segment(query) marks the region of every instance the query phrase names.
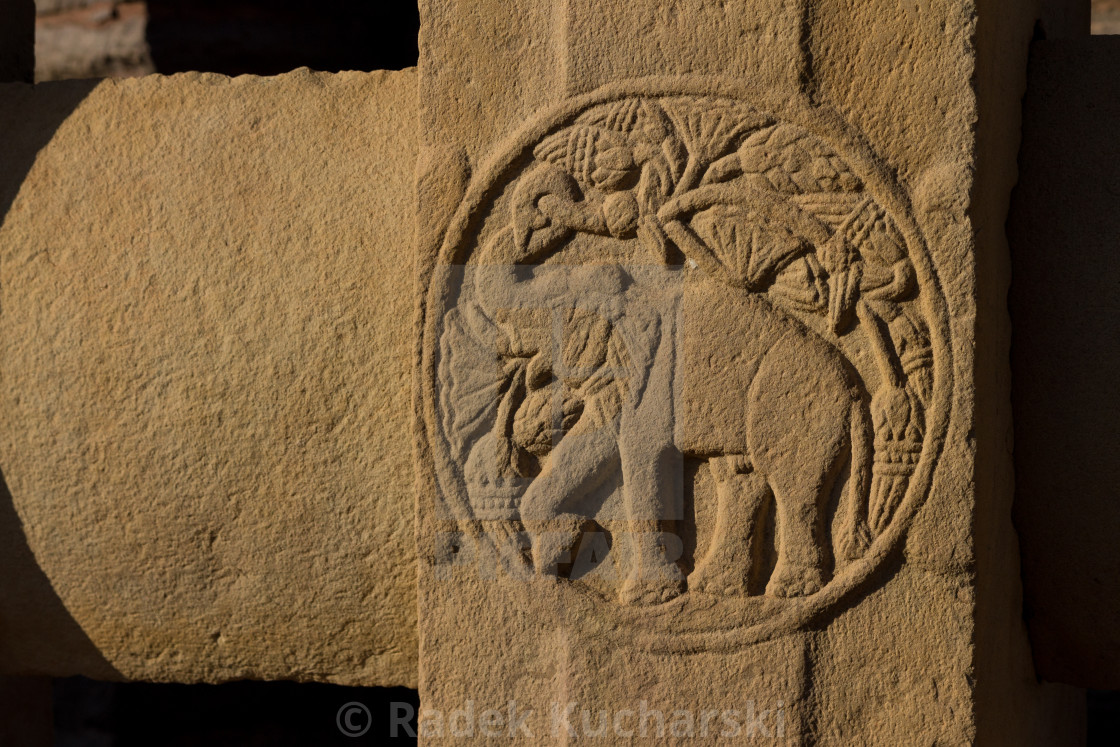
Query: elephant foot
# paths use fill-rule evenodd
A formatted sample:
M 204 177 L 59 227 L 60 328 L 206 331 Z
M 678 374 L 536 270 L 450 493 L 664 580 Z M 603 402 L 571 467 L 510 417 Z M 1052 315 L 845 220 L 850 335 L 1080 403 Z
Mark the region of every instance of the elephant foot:
M 620 602 L 626 605 L 641 606 L 650 606 L 668 602 L 684 592 L 684 583 L 679 573 L 670 573 L 670 569 L 665 569 L 657 578 L 645 578 L 640 574 L 636 573 L 631 575 L 624 584 L 620 592 Z M 677 570 L 673 565 L 672 570 Z
M 823 579 L 820 569 L 812 566 L 792 566 L 779 563 L 766 587 L 766 595 L 777 597 L 799 597 L 811 595 L 823 587 Z
M 690 591 L 724 597 L 741 596 L 749 595 L 747 580 L 745 575 L 734 574 L 725 569 L 717 568 L 711 565 L 705 564 L 696 569 L 688 578 L 688 587 Z
M 531 522 L 525 522 L 531 536 L 532 557 L 534 570 L 539 575 L 558 575 L 558 565 L 572 562 L 571 550 L 583 532 L 585 520 L 575 516 L 563 516 L 551 520 Z

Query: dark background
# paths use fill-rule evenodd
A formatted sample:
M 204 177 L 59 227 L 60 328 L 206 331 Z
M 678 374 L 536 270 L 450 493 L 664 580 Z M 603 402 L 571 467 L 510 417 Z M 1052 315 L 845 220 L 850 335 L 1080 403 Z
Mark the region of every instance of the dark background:
M 312 747 L 340 745 L 417 744 L 404 728 L 399 728 L 395 739 L 390 728 L 394 704 L 408 704 L 412 709 L 411 729 L 415 733 L 418 692 L 404 688 L 357 688 L 314 683 L 274 682 L 236 682 L 219 685 L 199 685 L 97 682 L 77 677 L 54 680 L 54 711 L 55 737 L 58 747 Z M 353 701 L 367 706 L 372 720 L 366 722 L 360 713 L 349 719 L 352 725 L 370 728 L 358 738 L 342 734 L 337 724 L 339 709 Z
M 417 65 L 419 18 L 416 2 L 377 0 L 148 0 L 147 38 L 156 71 L 163 74 L 195 70 L 235 75 L 242 74 L 275 75 L 303 66 L 322 71 L 397 69 Z
M 276 75 L 304 66 L 321 71 L 400 69 L 416 65 L 419 18 L 416 1 L 393 0 L 36 0 L 35 77 L 37 81 L 107 77 L 120 77 L 198 71 L 235 75 Z

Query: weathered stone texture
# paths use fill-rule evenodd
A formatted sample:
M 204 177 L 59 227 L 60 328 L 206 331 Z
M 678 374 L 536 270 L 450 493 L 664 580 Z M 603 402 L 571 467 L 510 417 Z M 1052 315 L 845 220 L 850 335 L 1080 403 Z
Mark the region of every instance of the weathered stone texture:
M 429 737 L 451 737 L 448 713 L 465 707 L 533 709 L 538 739 L 555 705 L 591 709 L 592 724 L 646 704 L 666 713 L 767 707 L 792 742 L 1075 743 L 1080 713 L 1076 691 L 1036 685 L 1021 615 L 1011 497 L 1006 240 L 1002 229 L 1012 185 L 1026 53 L 1039 5 L 993 2 L 755 2 L 733 9 L 716 2 L 581 4 L 525 0 L 496 9 L 452 0 L 422 3 L 420 232 L 421 354 L 416 362 L 422 702 L 434 718 Z M 669 563 L 650 529 L 668 525 L 683 554 Z M 604 567 L 580 567 L 581 552 L 606 535 Z
M 1098 688 L 1120 688 L 1120 634 L 1114 621 L 1120 618 L 1120 557 L 1116 550 L 1116 533 L 1120 523 L 1120 463 L 1115 456 L 1120 437 L 1116 416 L 1116 384 L 1120 366 L 1120 313 L 1116 301 L 1120 262 L 1116 249 L 1120 226 L 1120 146 L 1115 133 L 1120 112 L 1120 85 L 1114 72 L 1120 67 L 1120 38 L 1094 38 L 1081 41 L 1041 42 L 1033 45 L 1024 117 L 1020 175 L 1009 220 L 1012 261 L 1011 306 L 1015 332 L 1013 342 L 1016 489 L 1015 521 L 1021 537 L 1026 613 L 1039 675 L 1045 679 Z
M 191 74 L 95 84 L 13 85 L 0 89 L 6 213 L 0 233 L 2 403 L 0 407 L 0 464 L 6 484 L 0 590 L 0 662 L 6 671 L 184 681 L 271 678 L 414 686 L 417 668 L 412 477 L 407 444 L 413 227 L 412 178 L 417 149 L 414 72 L 325 75 L 303 70 L 272 79 Z

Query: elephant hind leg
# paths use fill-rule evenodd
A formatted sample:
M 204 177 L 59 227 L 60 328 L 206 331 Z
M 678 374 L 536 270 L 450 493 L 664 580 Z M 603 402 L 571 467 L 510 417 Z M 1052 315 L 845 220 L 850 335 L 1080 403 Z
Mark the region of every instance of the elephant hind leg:
M 773 493 L 775 506 L 777 559 L 766 589 L 768 595 L 781 597 L 802 596 L 814 593 L 824 585 L 831 545 L 826 536 L 825 505 L 847 456 L 847 441 L 843 440 L 834 448 L 822 441 L 815 442 L 820 448 L 810 455 L 794 453 L 783 459 L 771 459 L 768 465 L 768 482 Z
M 823 524 L 817 509 L 818 498 L 816 485 L 805 485 L 798 488 L 775 489 L 778 558 L 766 588 L 766 595 L 780 597 L 806 596 L 819 590 L 824 584 L 825 555 L 823 537 Z
M 748 466 L 742 458 L 731 457 L 712 461 L 712 471 L 716 481 L 717 503 L 715 525 L 709 549 L 688 579 L 689 589 L 697 592 L 729 596 L 749 596 L 753 580 L 762 565 L 762 544 L 761 537 L 769 504 L 769 487 L 763 477 Z M 724 469 L 716 467 L 722 461 Z
M 752 462 L 766 477 L 775 498 L 777 559 L 766 593 L 775 596 L 803 596 L 816 592 L 824 583 L 830 543 L 825 540 L 824 507 L 851 448 L 850 418 L 855 396 L 838 355 L 823 342 L 805 338 L 788 338 L 773 347 L 764 360 L 751 386 L 746 432 Z

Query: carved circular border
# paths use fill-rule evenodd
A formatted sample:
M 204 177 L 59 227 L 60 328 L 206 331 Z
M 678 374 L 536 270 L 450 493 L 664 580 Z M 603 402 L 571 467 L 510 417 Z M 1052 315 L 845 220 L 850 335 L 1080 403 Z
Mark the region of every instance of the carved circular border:
M 601 637 L 616 631 L 621 644 L 667 652 L 728 651 L 803 629 L 852 599 L 899 550 L 917 512 L 930 494 L 935 468 L 944 446 L 952 409 L 953 365 L 946 301 L 934 263 L 913 215 L 910 200 L 861 135 L 835 111 L 812 103 L 802 96 L 791 96 L 739 82 L 693 77 L 657 77 L 618 82 L 564 101 L 537 114 L 494 150 L 498 154 L 475 174 L 444 235 L 422 309 L 421 392 L 419 406 L 423 417 L 417 437 L 432 473 L 424 480 L 458 519 L 461 530 L 479 540 L 490 543 L 481 521 L 475 519 L 463 487 L 442 490 L 441 469 L 455 469 L 449 457 L 451 449 L 439 424 L 437 389 L 438 334 L 443 317 L 453 306 L 452 282 L 456 265 L 465 264 L 484 207 L 495 199 L 509 170 L 530 156 L 533 148 L 547 135 L 568 125 L 589 108 L 628 97 L 704 96 L 742 102 L 783 122 L 794 124 L 834 148 L 892 218 L 904 237 L 921 292 L 919 303 L 928 326 L 933 357 L 933 394 L 927 416 L 927 430 L 918 464 L 894 518 L 860 560 L 853 561 L 816 593 L 806 597 L 782 600 L 782 609 L 760 622 L 745 625 L 730 618 L 683 634 L 673 628 L 689 615 L 689 593 L 657 607 L 632 607 L 602 603 L 599 597 L 577 587 L 553 584 L 524 589 L 544 615 L 563 615 L 564 621 Z M 539 600 L 543 588 L 565 597 L 560 605 L 553 599 Z

